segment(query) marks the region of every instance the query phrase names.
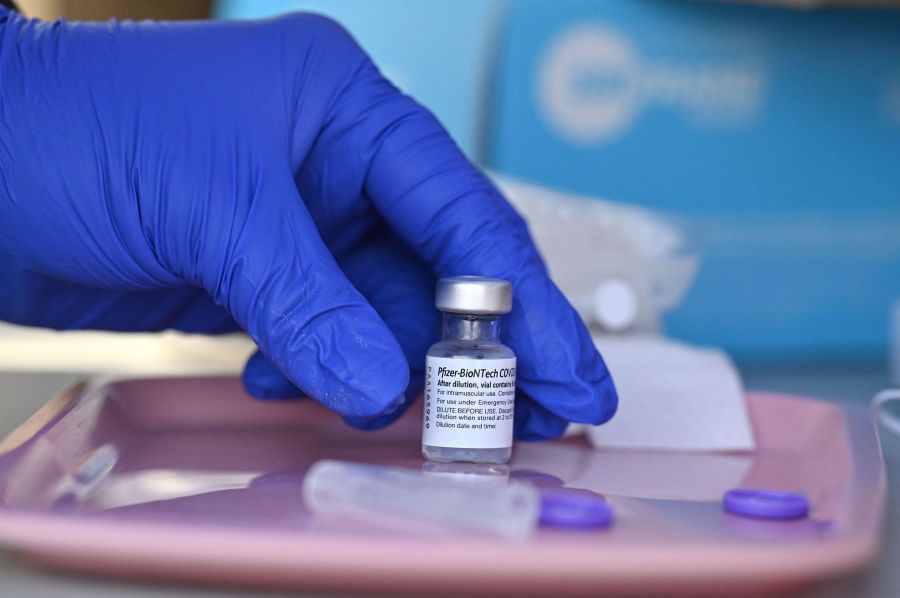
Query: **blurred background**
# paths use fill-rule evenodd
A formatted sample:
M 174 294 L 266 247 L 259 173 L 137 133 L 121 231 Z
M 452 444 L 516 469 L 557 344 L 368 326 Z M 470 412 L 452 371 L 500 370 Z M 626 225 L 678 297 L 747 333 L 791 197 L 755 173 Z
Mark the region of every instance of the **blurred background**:
M 647 208 L 679 225 L 700 260 L 694 279 L 652 325 L 681 340 L 724 347 L 744 367 L 835 363 L 884 369 L 899 331 L 891 328 L 891 311 L 900 294 L 900 15 L 889 3 L 788 1 L 752 2 L 661 0 L 223 0 L 214 1 L 19 0 L 24 12 L 47 19 L 160 18 L 256 19 L 290 11 L 316 11 L 342 21 L 398 86 L 434 111 L 469 156 L 487 169 L 553 190 Z M 585 268 L 603 257 L 577 248 Z M 573 235 L 593 234 L 580 227 Z

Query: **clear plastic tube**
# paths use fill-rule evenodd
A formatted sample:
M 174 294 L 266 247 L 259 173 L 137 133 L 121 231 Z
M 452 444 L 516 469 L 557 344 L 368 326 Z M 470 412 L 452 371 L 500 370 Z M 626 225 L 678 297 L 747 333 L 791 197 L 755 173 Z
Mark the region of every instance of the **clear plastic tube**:
M 536 489 L 527 484 L 516 482 L 505 484 L 475 484 L 433 476 L 414 470 L 324 460 L 315 463 L 304 478 L 303 495 L 306 507 L 317 517 L 346 520 L 377 527 L 422 533 L 475 533 L 516 539 L 527 537 L 537 528 L 540 512 L 540 499 Z

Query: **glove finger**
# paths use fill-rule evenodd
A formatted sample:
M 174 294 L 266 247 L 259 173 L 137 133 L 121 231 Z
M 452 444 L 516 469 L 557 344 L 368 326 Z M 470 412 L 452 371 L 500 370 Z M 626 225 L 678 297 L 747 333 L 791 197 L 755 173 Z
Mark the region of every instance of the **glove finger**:
M 347 277 L 375 309 L 396 337 L 410 366 L 410 380 L 403 405 L 390 414 L 373 418 L 344 417 L 348 424 L 359 429 L 379 429 L 396 421 L 415 400 L 423 385 L 425 352 L 438 337 L 439 318 L 434 306 L 434 278 L 429 269 L 392 235 L 380 233 L 342 255 L 337 261 Z M 244 372 L 245 387 L 255 396 L 266 399 L 281 399 L 298 398 L 302 393 L 268 362 L 260 353 L 250 358 Z
M 439 337 L 439 315 L 434 306 L 434 277 L 430 269 L 391 233 L 384 231 L 339 258 L 339 263 L 348 277 L 370 302 L 397 338 L 410 367 L 410 381 L 404 404 L 393 413 L 375 418 L 344 418 L 350 426 L 362 429 L 379 429 L 396 421 L 416 399 L 423 386 L 425 358 L 428 349 Z
M 263 175 L 239 231 L 231 233 L 225 263 L 219 268 L 200 263 L 198 268 L 203 286 L 212 293 L 218 303 L 225 306 L 252 337 L 268 360 L 303 392 L 342 416 L 373 417 L 395 409 L 402 403 L 409 378 L 409 369 L 397 340 L 371 306 L 346 278 L 322 241 L 288 173 L 281 176 Z M 221 252 L 211 251 L 205 259 L 220 259 Z
M 530 441 L 555 439 L 561 437 L 568 425 L 568 420 L 554 413 L 522 392 L 517 392 L 516 405 L 514 417 L 514 436 L 520 440 Z
M 243 370 L 242 379 L 244 386 L 248 393 L 259 399 L 276 401 L 281 400 L 291 400 L 303 398 L 304 393 L 273 365 L 262 352 L 256 351 L 248 360 Z
M 504 325 L 504 338 L 518 356 L 518 386 L 548 411 L 566 420 L 596 424 L 605 422 L 614 414 L 618 400 L 613 382 L 582 321 L 551 280 L 523 221 L 489 181 L 469 163 L 434 117 L 408 97 L 402 96 L 373 67 L 359 70 L 353 84 L 336 102 L 324 139 L 345 151 L 355 147 L 354 155 L 369 157 L 341 171 L 351 178 L 353 166 L 360 170 L 365 192 L 383 218 L 409 247 L 422 256 L 438 276 L 470 274 L 498 277 L 511 281 L 514 287 L 514 306 Z M 328 161 L 324 156 L 317 156 L 320 164 Z

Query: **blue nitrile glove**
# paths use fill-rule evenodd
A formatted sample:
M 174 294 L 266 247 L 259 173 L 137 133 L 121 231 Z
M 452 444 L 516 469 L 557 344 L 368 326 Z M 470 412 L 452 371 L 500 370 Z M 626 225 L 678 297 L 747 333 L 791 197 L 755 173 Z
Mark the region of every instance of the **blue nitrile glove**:
M 549 279 L 522 220 L 486 179 L 467 162 L 435 118 L 385 81 L 364 53 L 340 27 L 321 16 L 295 15 L 261 22 L 44 24 L 2 9 L 0 17 L 0 273 L 0 316 L 16 322 L 60 328 L 161 329 L 220 332 L 244 328 L 264 353 L 250 361 L 245 376 L 246 387 L 259 396 L 296 395 L 294 385 L 356 425 L 374 427 L 391 421 L 421 386 L 424 354 L 437 332 L 433 295 L 435 276 L 475 274 L 505 278 L 514 282 L 515 306 L 505 323 L 505 340 L 519 356 L 516 435 L 527 440 L 558 436 L 568 421 L 599 423 L 610 418 L 617 404 L 612 381 L 582 322 Z

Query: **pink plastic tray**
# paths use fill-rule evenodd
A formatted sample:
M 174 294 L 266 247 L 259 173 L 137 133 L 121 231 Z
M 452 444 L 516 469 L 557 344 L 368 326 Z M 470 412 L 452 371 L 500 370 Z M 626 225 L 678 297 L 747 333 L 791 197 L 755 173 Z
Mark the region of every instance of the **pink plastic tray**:
M 862 567 L 878 550 L 885 490 L 883 465 L 868 410 L 795 397 L 755 394 L 748 397 L 759 448 L 754 454 L 705 454 L 594 450 L 582 439 L 518 445 L 510 472 L 538 472 L 560 478 L 568 485 L 602 492 L 616 509 L 617 521 L 610 530 L 583 532 L 544 531 L 522 542 L 463 536 L 413 536 L 370 529 L 323 527 L 303 508 L 300 489 L 304 472 L 317 459 L 330 458 L 421 468 L 419 413 L 413 413 L 378 434 L 354 431 L 313 402 L 269 403 L 248 399 L 235 378 L 120 380 L 90 390 L 77 386 L 55 399 L 0 445 L 0 541 L 46 563 L 76 571 L 208 583 L 351 591 L 457 592 L 547 595 L 653 593 L 756 595 L 793 589 Z M 721 512 L 720 494 L 737 485 L 805 492 L 814 503 L 810 519 L 777 523 L 738 518 Z

